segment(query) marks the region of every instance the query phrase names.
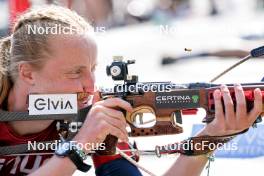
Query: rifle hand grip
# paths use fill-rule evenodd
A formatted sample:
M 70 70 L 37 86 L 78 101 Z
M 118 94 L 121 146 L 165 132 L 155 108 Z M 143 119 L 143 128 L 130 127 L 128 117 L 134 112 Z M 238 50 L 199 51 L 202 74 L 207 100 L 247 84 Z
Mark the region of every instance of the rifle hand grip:
M 103 143 L 105 143 L 105 150 L 97 150 L 96 153 L 100 155 L 114 155 L 116 152 L 116 144 L 117 146 L 118 139 L 117 137 L 110 134 L 108 135 L 107 136 Z

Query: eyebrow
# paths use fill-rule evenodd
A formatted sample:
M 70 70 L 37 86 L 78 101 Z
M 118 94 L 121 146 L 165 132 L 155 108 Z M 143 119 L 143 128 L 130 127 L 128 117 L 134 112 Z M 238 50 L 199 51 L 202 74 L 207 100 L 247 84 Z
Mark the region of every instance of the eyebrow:
M 80 69 L 87 68 L 87 66 L 77 66 L 73 67 L 73 69 Z
M 75 66 L 72 68 L 68 68 L 64 70 L 67 72 L 74 70 L 81 69 L 85 69 L 88 67 L 83 65 L 77 65 L 79 66 Z M 96 63 L 94 64 L 93 64 L 91 68 L 95 67 L 99 64 Z
M 84 68 L 88 68 L 85 66 L 73 66 L 75 67 L 71 67 L 65 68 L 64 67 L 63 72 L 68 73 L 74 70 L 83 69 Z

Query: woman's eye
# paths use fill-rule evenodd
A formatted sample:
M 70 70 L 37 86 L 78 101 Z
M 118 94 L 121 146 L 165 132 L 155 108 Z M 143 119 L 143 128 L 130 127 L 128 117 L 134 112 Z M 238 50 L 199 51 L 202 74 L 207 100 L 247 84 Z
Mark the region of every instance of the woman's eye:
M 80 77 L 79 75 L 75 74 L 71 75 L 69 75 L 69 78 L 72 79 L 76 79 Z
M 80 77 L 81 73 L 81 71 L 74 71 L 67 73 L 67 75 L 68 77 L 73 79 L 78 78 Z
M 71 74 L 81 74 L 81 71 L 75 71 Z

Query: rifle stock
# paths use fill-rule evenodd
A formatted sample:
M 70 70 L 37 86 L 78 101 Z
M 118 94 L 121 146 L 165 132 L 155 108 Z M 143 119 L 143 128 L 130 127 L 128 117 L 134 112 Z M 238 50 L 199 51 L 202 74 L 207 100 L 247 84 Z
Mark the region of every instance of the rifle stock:
M 214 90 L 219 88 L 220 84 L 204 83 L 176 84 L 172 84 L 169 82 L 161 82 L 139 83 L 142 85 L 154 85 L 154 87 L 160 86 L 166 89 L 166 85 L 171 85 L 170 91 L 145 91 L 142 89 L 138 88 L 138 76 L 128 74 L 128 65 L 136 63 L 134 60 L 123 61 L 123 56 L 115 56 L 111 65 L 106 67 L 106 72 L 108 76 L 111 76 L 114 81 L 123 81 L 123 84 L 117 84 L 112 92 L 101 92 L 101 97 L 102 99 L 114 97 L 119 97 L 129 102 L 133 106 L 134 111 L 125 115 L 127 123 L 128 123 L 131 129 L 130 136 L 147 136 L 160 135 L 177 134 L 183 132 L 182 123 L 182 114 L 196 114 L 198 108 L 203 108 L 207 113 L 203 120 L 204 123 L 209 123 L 214 120 L 215 108 L 213 94 Z M 247 110 L 248 111 L 253 108 L 254 102 L 254 96 L 253 92 L 255 88 L 260 88 L 262 92 L 262 98 L 264 94 L 264 83 L 248 83 L 246 84 L 242 84 L 246 98 Z M 263 55 L 264 47 L 260 47 L 251 51 L 251 53 L 241 61 L 230 68 L 213 79 L 214 80 L 218 78 L 236 66 L 242 63 L 252 57 L 258 57 Z M 155 123 L 151 126 L 144 126 L 144 113 L 153 114 L 155 117 Z M 236 104 L 233 84 L 228 84 L 228 86 L 235 106 Z M 256 122 L 258 122 L 262 119 L 258 118 Z M 118 91 L 120 87 L 124 89 Z M 132 87 L 134 89 L 128 89 Z M 139 90 L 135 90 L 136 87 Z M 143 126 L 138 126 L 142 124 Z
M 131 129 L 129 135 L 133 137 L 142 136 L 150 136 L 163 135 L 178 134 L 183 132 L 182 123 L 182 115 L 195 115 L 199 109 L 196 108 L 203 108 L 207 113 L 203 120 L 204 123 L 210 123 L 214 119 L 215 113 L 215 106 L 214 102 L 213 93 L 215 90 L 220 88 L 220 85 L 203 83 L 193 83 L 188 86 L 182 86 L 178 88 L 165 92 L 161 92 L 149 91 L 142 93 L 134 94 L 136 93 L 130 94 L 127 92 L 121 98 L 129 102 L 133 106 L 133 111 L 130 113 L 127 112 L 125 116 L 126 120 L 129 125 Z M 243 88 L 245 96 L 247 109 L 248 112 L 253 108 L 254 104 L 254 89 L 258 88 L 262 91 L 263 103 L 264 101 L 264 83 L 252 83 L 248 84 L 241 84 Z M 141 127 L 137 125 L 136 121 L 144 121 L 144 113 L 152 113 L 155 117 L 155 122 L 153 126 L 145 127 Z M 228 86 L 235 108 L 236 106 L 236 102 L 234 88 L 234 84 L 228 84 Z M 115 93 L 104 93 L 102 96 L 105 98 L 115 97 Z M 116 93 L 116 96 L 120 97 L 120 93 Z M 153 83 L 151 84 L 161 84 L 163 83 Z M 264 114 L 264 105 L 262 111 Z M 167 82 L 163 84 L 165 84 L 169 84 Z

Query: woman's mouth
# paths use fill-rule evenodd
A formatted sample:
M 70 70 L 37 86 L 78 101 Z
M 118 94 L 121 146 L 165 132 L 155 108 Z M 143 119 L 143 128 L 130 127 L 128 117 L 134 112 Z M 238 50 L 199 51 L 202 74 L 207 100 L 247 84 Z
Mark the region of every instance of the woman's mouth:
M 77 95 L 78 101 L 78 108 L 81 109 L 86 107 L 92 104 L 93 94 L 94 93 L 85 92 L 81 92 L 83 93 L 78 93 L 78 97 Z

